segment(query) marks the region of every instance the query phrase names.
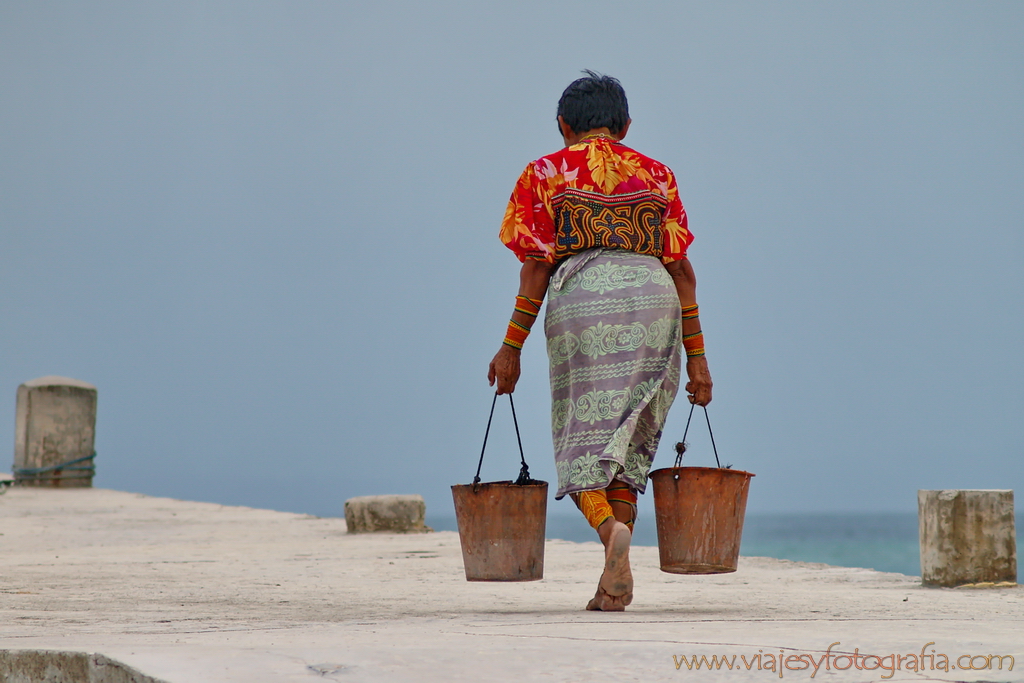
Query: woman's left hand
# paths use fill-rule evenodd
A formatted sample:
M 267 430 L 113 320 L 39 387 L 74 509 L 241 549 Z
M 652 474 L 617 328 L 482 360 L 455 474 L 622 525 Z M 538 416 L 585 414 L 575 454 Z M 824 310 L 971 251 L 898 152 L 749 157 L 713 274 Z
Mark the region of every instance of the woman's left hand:
M 512 394 L 520 376 L 520 359 L 521 351 L 503 343 L 501 347 L 489 366 L 488 376 L 489 384 L 493 387 L 497 381 L 497 394 Z
M 712 381 L 705 356 L 689 357 L 686 362 L 686 369 L 689 380 L 685 388 L 689 395 L 689 401 L 694 404 L 702 406 L 708 405 L 712 399 Z

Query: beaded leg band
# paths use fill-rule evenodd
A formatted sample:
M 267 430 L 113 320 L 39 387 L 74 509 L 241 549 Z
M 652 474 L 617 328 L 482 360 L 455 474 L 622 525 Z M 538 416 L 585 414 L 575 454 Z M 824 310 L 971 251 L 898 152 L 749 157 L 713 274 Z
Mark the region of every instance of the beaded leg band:
M 619 482 L 615 482 L 606 489 L 606 496 L 609 503 L 616 502 L 626 504 L 630 506 L 632 513 L 631 520 L 625 523 L 632 533 L 637 516 L 637 505 L 638 497 L 635 491 L 626 484 Z
M 583 514 L 592 527 L 596 530 L 606 521 L 610 518 L 614 518 L 614 514 L 611 506 L 608 501 L 606 491 L 602 489 L 597 490 L 582 491 L 575 494 L 574 499 Z

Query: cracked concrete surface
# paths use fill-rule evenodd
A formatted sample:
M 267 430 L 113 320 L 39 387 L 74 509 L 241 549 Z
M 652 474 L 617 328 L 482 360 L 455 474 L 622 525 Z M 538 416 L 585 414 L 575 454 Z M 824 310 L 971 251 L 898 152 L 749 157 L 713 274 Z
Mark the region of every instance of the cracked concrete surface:
M 636 582 L 636 599 L 625 614 L 584 612 L 603 562 L 600 545 L 552 540 L 547 543 L 544 581 L 528 583 L 468 583 L 464 577 L 457 533 L 346 535 L 344 520 L 158 498 L 101 489 L 55 490 L 14 488 L 0 499 L 0 650 L 48 649 L 100 653 L 170 683 L 361 681 L 543 681 L 770 680 L 780 674 L 767 670 L 768 655 L 821 657 L 833 642 L 832 654 L 905 655 L 922 651 L 954 661 L 958 655 L 1014 655 L 1014 669 L 949 670 L 906 671 L 818 668 L 815 681 L 1024 681 L 1024 589 L 975 590 L 922 588 L 917 577 L 762 558 L 741 558 L 739 571 L 727 575 L 688 577 L 659 572 L 656 548 L 636 547 L 631 554 Z M 686 670 L 681 655 L 736 657 L 734 669 Z M 810 680 L 813 669 L 797 670 L 804 661 L 792 659 L 782 673 L 785 679 Z

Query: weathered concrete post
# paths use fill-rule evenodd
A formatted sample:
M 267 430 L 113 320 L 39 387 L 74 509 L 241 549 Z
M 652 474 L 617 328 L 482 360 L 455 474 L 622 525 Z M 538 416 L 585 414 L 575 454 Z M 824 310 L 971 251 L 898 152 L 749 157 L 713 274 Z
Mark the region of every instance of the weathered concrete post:
M 421 495 L 384 495 L 355 497 L 346 500 L 344 505 L 345 519 L 348 533 L 390 532 L 411 533 L 419 533 L 433 531 L 430 527 L 425 526 L 425 502 Z
M 97 398 L 96 386 L 78 380 L 62 377 L 48 376 L 23 383 L 17 391 L 14 473 L 16 484 L 46 487 L 91 487 L 94 471 L 94 444 Z
M 922 584 L 934 586 L 955 586 L 967 584 L 1017 582 L 1016 541 L 1013 496 L 1013 490 L 918 490 L 919 529 Z

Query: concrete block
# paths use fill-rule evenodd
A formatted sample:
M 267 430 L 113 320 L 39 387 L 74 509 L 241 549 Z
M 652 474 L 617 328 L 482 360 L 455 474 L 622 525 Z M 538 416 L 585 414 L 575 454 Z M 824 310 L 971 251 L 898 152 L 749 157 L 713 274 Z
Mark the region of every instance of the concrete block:
M 346 526 L 349 533 L 389 532 L 415 533 L 433 531 L 424 524 L 426 503 L 421 495 L 385 495 L 356 497 L 346 500 L 344 505 Z
M 919 531 L 922 580 L 923 585 L 948 587 L 969 584 L 1013 582 L 1017 581 L 1016 536 L 1012 490 L 918 490 Z
M 17 391 L 14 475 L 19 485 L 51 487 L 92 487 L 97 394 L 96 386 L 78 380 L 62 377 L 48 376 L 27 382 L 19 386 Z
M 99 654 L 80 652 L 33 650 L 0 650 L 0 681 L 9 683 L 166 683 L 143 674 L 133 668 Z

